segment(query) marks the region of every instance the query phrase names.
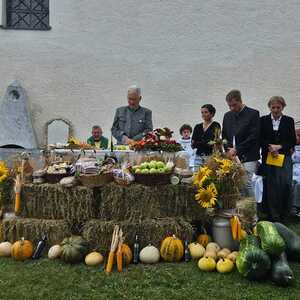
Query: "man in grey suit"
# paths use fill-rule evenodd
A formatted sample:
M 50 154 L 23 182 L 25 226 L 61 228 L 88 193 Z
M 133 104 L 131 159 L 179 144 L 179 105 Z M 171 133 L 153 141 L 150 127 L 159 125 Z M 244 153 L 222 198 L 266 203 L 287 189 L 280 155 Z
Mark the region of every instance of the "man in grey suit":
M 111 130 L 112 134 L 116 139 L 118 144 L 128 144 L 132 141 L 136 141 L 141 140 L 144 135 L 148 132 L 153 130 L 152 117 L 152 112 L 148 109 L 140 106 L 140 102 L 142 98 L 141 93 L 141 89 L 136 86 L 129 86 L 127 95 L 128 105 L 129 106 L 125 106 L 117 108 Z

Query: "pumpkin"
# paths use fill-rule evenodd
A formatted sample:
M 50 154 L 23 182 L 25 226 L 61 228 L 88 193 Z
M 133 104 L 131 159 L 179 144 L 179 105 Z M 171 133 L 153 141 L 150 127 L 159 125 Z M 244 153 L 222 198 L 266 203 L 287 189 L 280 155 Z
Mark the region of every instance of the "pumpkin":
M 129 265 L 132 261 L 133 255 L 131 250 L 129 246 L 128 245 L 123 243 L 122 246 L 122 254 L 125 264 L 125 265 Z
M 203 256 L 206 257 L 212 257 L 215 261 L 217 258 L 217 252 L 213 249 L 208 249 L 210 250 L 206 250 Z
M 217 255 L 218 258 L 225 258 L 232 252 L 228 249 L 226 248 L 224 248 L 218 252 Z
M 225 258 L 230 259 L 234 264 L 236 261 L 236 259 L 239 252 L 238 251 L 234 251 L 232 252 Z
M 160 258 L 160 254 L 159 250 L 155 247 L 151 245 L 147 245 L 149 246 L 144 247 L 141 251 L 139 255 L 139 257 L 141 262 L 147 264 L 153 264 L 158 262 Z
M 62 252 L 62 247 L 59 245 L 55 245 L 51 247 L 48 252 L 48 258 L 51 259 L 55 259 L 60 257 Z
M 218 252 L 222 249 L 221 248 L 217 243 L 211 242 L 207 244 L 206 250 L 208 250 L 212 249 L 216 252 Z
M 9 242 L 4 242 L 0 243 L 0 257 L 10 257 L 11 255 L 11 250 L 12 244 Z
M 12 246 L 11 251 L 11 255 L 14 259 L 19 261 L 23 261 L 31 257 L 33 253 L 33 246 L 31 242 L 22 238 L 20 239 L 22 240 L 15 242 Z
M 95 266 L 100 265 L 103 261 L 104 259 L 102 255 L 98 252 L 93 252 L 89 253 L 85 258 L 85 261 L 86 265 L 91 266 Z
M 234 263 L 230 260 L 226 258 L 221 258 L 217 263 L 216 267 L 218 272 L 221 273 L 228 273 L 232 271 L 234 267 Z
M 182 259 L 184 252 L 184 247 L 182 241 L 179 239 L 174 235 L 172 236 L 166 237 L 163 241 L 161 245 L 160 252 L 161 256 L 165 261 L 172 262 L 178 262 Z
M 83 261 L 88 251 L 88 244 L 82 237 L 78 236 L 72 236 L 64 239 L 62 243 L 62 252 L 61 257 L 65 262 L 72 263 L 77 263 Z
M 189 243 L 188 249 L 189 247 L 190 254 L 193 260 L 194 259 L 199 259 L 203 256 L 205 252 L 205 248 L 199 243 L 191 243 L 190 245 Z
M 210 272 L 215 270 L 216 264 L 215 260 L 213 258 L 209 257 L 202 257 L 198 262 L 198 268 L 199 266 L 200 270 Z
M 200 234 L 199 236 L 198 234 L 197 241 L 197 242 L 203 246 L 204 247 L 206 247 L 208 244 L 209 243 L 212 241 L 211 237 L 207 234 Z

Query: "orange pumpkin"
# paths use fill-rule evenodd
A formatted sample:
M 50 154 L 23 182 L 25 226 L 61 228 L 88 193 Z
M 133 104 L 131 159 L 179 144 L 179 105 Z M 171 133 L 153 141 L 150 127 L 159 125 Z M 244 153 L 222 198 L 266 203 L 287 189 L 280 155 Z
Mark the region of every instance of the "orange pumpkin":
M 131 263 L 133 256 L 132 252 L 130 248 L 127 244 L 122 244 L 122 255 L 125 261 L 125 264 L 128 265 Z
M 197 242 L 200 244 L 204 247 L 206 247 L 208 243 L 210 243 L 212 241 L 211 237 L 207 234 L 200 234 L 197 238 Z
M 179 239 L 174 235 L 168 237 L 164 239 L 161 245 L 160 252 L 161 256 L 165 261 L 172 262 L 178 262 L 182 259 L 184 252 L 184 247 L 182 241 Z
M 22 237 L 20 241 L 15 242 L 12 246 L 11 252 L 11 256 L 16 260 L 19 261 L 23 261 L 31 257 L 33 253 L 33 246 L 31 242 L 27 240 L 26 240 Z

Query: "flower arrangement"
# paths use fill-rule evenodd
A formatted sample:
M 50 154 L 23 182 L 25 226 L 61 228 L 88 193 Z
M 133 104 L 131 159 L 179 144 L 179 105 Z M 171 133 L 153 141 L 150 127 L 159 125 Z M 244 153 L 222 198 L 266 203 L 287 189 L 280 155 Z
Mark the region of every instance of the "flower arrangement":
M 176 142 L 176 141 L 171 139 L 172 137 L 173 131 L 166 127 L 164 128 L 158 128 L 153 131 L 146 134 L 141 141 L 137 141 L 130 144 L 130 148 L 133 150 L 138 151 L 158 151 L 175 152 L 180 151 L 182 150 L 181 145 Z
M 6 198 L 9 198 L 10 184 L 11 183 L 10 180 L 10 171 L 5 162 L 4 161 L 0 161 L 0 206 L 2 206 L 8 199 Z
M 194 176 L 193 184 L 197 187 L 197 191 L 195 195 L 195 199 L 202 208 L 211 208 L 215 207 L 224 208 L 234 208 L 236 203 L 237 198 L 239 198 L 239 190 L 245 185 L 245 172 L 241 164 L 236 161 L 225 156 L 219 153 L 214 153 L 197 172 Z M 229 198 L 232 201 L 228 201 Z

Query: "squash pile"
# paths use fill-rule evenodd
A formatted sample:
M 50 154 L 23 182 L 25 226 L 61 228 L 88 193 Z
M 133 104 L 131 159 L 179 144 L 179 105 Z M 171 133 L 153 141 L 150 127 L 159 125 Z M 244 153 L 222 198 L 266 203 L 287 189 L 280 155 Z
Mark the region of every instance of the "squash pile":
M 234 268 L 235 263 L 238 252 L 234 251 L 233 252 L 229 249 L 225 248 L 221 249 L 221 248 L 217 243 L 213 242 L 209 242 L 205 248 L 198 243 L 193 243 L 188 246 L 190 251 L 192 259 L 199 259 L 198 263 L 198 267 L 203 271 L 209 272 L 217 270 L 217 272 L 224 274 L 226 273 L 230 273 Z
M 250 280 L 265 280 L 270 273 L 273 282 L 277 285 L 284 286 L 288 286 L 293 284 L 295 280 L 293 272 L 288 264 L 288 260 L 300 262 L 300 237 L 295 233 L 284 225 L 280 223 L 274 223 L 266 221 L 259 221 L 253 231 L 254 231 L 255 235 L 249 235 L 241 242 L 239 254 L 236 263 L 237 268 L 240 274 Z

